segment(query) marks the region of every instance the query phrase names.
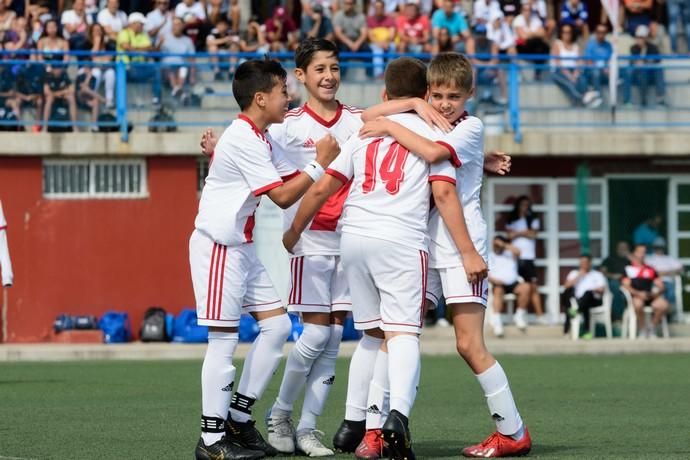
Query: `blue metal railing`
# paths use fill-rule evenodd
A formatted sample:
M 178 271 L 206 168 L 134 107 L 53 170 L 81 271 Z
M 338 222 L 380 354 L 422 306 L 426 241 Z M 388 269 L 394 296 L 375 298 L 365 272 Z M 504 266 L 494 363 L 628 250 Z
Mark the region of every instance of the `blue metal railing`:
M 204 114 L 220 113 L 219 117 L 178 121 L 155 117 L 158 106 L 147 106 L 141 101 L 151 96 L 152 79 L 162 80 L 163 73 L 183 65 L 190 68 L 204 90 L 202 94 L 185 92 L 200 99 L 207 98 L 207 90 L 216 98 L 231 98 L 230 84 L 210 84 L 210 76 L 220 68 L 224 73 L 243 59 L 263 57 L 253 53 L 198 53 L 190 55 L 176 55 L 156 53 L 127 53 L 76 51 L 65 54 L 56 53 L 44 54 L 32 50 L 0 51 L 0 66 L 3 70 L 3 81 L 10 77 L 16 86 L 22 81 L 22 72 L 31 67 L 66 67 L 73 77 L 80 68 L 110 68 L 115 70 L 115 106 L 114 121 L 54 121 L 37 111 L 36 120 L 0 120 L 0 128 L 10 128 L 18 126 L 115 128 L 126 143 L 131 126 L 153 129 L 227 124 L 232 116 L 222 100 L 216 108 L 203 107 Z M 478 80 L 478 85 L 491 95 L 502 92 L 496 100 L 506 100 L 499 104 L 490 96 L 488 105 L 478 97 L 479 112 L 486 106 L 485 113 L 499 113 L 498 125 L 511 131 L 519 143 L 525 128 L 576 127 L 673 127 L 690 126 L 690 107 L 684 99 L 673 101 L 672 107 L 664 106 L 665 116 L 654 122 L 640 116 L 632 118 L 630 110 L 617 113 L 627 116 L 616 116 L 616 109 L 609 104 L 604 104 L 604 108 L 612 109 L 609 117 L 607 110 L 587 111 L 587 116 L 573 117 L 569 122 L 564 116 L 573 110 L 585 113 L 581 105 L 563 102 L 550 78 L 545 78 L 561 58 L 547 55 L 494 56 L 476 55 L 473 60 L 479 73 L 487 70 L 494 76 L 488 83 Z M 637 71 L 658 69 L 686 72 L 686 76 L 666 86 L 673 88 L 681 87 L 690 81 L 690 64 L 684 56 L 663 55 L 659 56 L 646 56 L 644 65 L 636 64 L 633 69 L 630 64 L 640 57 L 625 56 L 619 57 L 620 75 L 624 90 Z M 374 53 L 341 53 L 341 67 L 348 71 L 343 81 L 353 83 L 383 85 L 367 75 L 378 65 L 373 62 Z M 555 101 L 540 101 L 536 104 L 528 97 L 521 97 L 521 92 L 537 84 L 539 94 L 550 94 Z M 578 57 L 577 69 L 584 73 L 600 68 L 596 58 Z M 153 77 L 136 84 L 131 81 L 131 71 L 153 69 L 150 73 Z M 161 102 L 165 105 L 172 105 L 178 115 L 184 116 L 186 109 L 182 103 L 169 97 L 167 93 Z M 277 53 L 270 56 L 281 61 L 288 68 L 294 65 L 292 53 Z M 18 88 L 11 87 L 9 94 L 0 87 L 0 98 L 8 100 Z M 505 93 L 497 86 L 499 72 L 505 76 Z M 544 121 L 537 116 L 547 110 L 556 111 Z M 42 85 L 35 89 L 35 101 L 42 98 Z M 427 54 L 410 55 L 428 61 L 433 57 Z M 172 57 L 182 58 L 183 64 L 166 62 Z M 386 54 L 380 57 L 387 61 L 401 54 Z M 237 110 L 232 98 L 227 101 L 233 111 Z M 607 85 L 603 85 L 602 97 L 607 95 Z M 534 80 L 531 74 L 541 74 L 542 78 Z M 349 72 L 350 69 L 362 69 L 366 72 Z M 141 118 L 154 113 L 149 121 Z M 130 63 L 123 62 L 123 56 L 129 57 Z

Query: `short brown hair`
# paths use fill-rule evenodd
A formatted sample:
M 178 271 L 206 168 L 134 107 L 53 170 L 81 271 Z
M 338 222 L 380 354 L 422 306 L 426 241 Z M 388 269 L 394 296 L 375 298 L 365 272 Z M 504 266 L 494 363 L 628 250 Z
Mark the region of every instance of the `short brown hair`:
M 463 55 L 453 52 L 445 52 L 439 54 L 431 60 L 429 67 L 427 77 L 430 86 L 436 86 L 443 85 L 454 86 L 462 91 L 467 92 L 471 91 L 473 87 L 473 70 L 471 62 Z
M 425 97 L 427 90 L 427 72 L 425 64 L 418 59 L 409 57 L 400 57 L 393 60 L 387 65 L 384 76 L 386 92 L 389 98 L 394 99 L 413 97 Z

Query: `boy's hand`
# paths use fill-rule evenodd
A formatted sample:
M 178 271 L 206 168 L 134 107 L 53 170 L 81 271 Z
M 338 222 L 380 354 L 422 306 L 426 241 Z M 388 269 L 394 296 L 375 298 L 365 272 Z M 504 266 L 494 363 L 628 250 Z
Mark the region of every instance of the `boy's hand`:
M 484 161 L 484 169 L 489 172 L 500 175 L 505 175 L 509 173 L 511 169 L 511 157 L 507 154 L 501 151 L 492 151 L 486 153 Z
M 389 135 L 389 126 L 390 120 L 383 116 L 378 116 L 375 120 L 367 122 L 362 126 L 359 132 L 359 137 L 362 138 L 383 137 Z
M 290 228 L 283 234 L 283 244 L 286 250 L 291 254 L 294 248 L 294 247 L 300 239 L 300 235 L 294 229 Z
M 214 131 L 210 128 L 203 132 L 200 144 L 203 154 L 208 156 L 212 156 L 218 139 L 215 136 Z
M 462 255 L 463 264 L 467 277 L 469 283 L 477 283 L 484 279 L 488 276 L 488 268 L 486 263 L 476 250 L 475 250 L 467 254 Z
M 431 127 L 437 127 L 445 133 L 450 132 L 453 128 L 451 124 L 443 115 L 422 99 L 415 99 L 414 108 L 415 112 Z
M 316 160 L 321 166 L 325 168 L 337 157 L 340 152 L 340 148 L 335 138 L 330 134 L 328 134 L 316 142 Z

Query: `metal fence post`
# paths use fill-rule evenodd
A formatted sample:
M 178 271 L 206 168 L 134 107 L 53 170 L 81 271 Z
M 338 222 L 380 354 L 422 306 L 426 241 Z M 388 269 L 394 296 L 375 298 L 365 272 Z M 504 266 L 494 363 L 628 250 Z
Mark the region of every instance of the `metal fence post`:
M 126 67 L 125 63 L 121 61 L 116 61 L 116 102 L 117 122 L 119 125 L 122 142 L 128 142 L 128 136 L 127 103 Z
M 513 59 L 509 63 L 508 81 L 509 79 L 509 103 L 510 123 L 514 134 L 514 138 L 517 143 L 521 143 L 522 137 L 520 122 L 520 112 L 519 89 L 519 66 Z

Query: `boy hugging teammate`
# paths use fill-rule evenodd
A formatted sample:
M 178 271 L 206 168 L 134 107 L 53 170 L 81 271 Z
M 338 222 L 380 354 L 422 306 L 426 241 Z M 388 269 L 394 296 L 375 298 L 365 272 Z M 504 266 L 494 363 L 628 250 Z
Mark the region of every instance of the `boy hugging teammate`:
M 284 239 L 285 248 L 292 251 L 306 227 L 324 203 L 344 185 L 352 181 L 350 193 L 345 202 L 342 220 L 341 258 L 351 292 L 355 325 L 360 330 L 382 329 L 386 339 L 387 363 L 376 362 L 386 369 L 390 379 L 390 412 L 380 431 L 394 459 L 413 459 L 408 420 L 416 395 L 420 370 L 419 335 L 421 331 L 427 284 L 429 236 L 427 224 L 432 194 L 454 240 L 467 239 L 462 217 L 462 208 L 454 190 L 456 175 L 452 164 L 446 160 L 433 166 L 414 150 L 409 150 L 389 136 L 372 139 L 353 137 L 342 146 L 343 151 L 324 176 L 305 196 Z M 427 92 L 426 68 L 420 60 L 400 57 L 389 64 L 385 72 L 386 98 L 393 99 L 415 97 L 424 98 Z M 416 114 L 395 114 L 391 118 L 430 138 L 437 138 L 441 134 L 434 131 Z
M 273 123 L 281 123 L 287 111 L 288 101 L 285 70 L 275 61 L 250 60 L 238 66 L 233 83 L 233 93 L 242 112 L 218 140 L 201 198 L 193 232 L 190 239 L 190 264 L 199 324 L 209 326 L 208 346 L 201 373 L 202 399 L 201 436 L 195 451 L 196 459 L 254 459 L 277 454 L 276 450 L 265 442 L 251 418 L 251 408 L 266 388 L 282 356 L 282 348 L 291 330 L 291 325 L 281 301 L 256 253 L 252 240 L 254 214 L 263 194 L 283 209 L 295 203 L 324 172 L 324 168 L 338 155 L 339 146 L 331 135 L 316 142 L 316 159 L 308 163 L 301 174 L 288 163 L 265 129 Z M 248 312 L 258 321 L 260 332 L 247 357 L 239 384 L 233 394 L 235 371 L 232 360 L 238 341 L 238 326 L 241 312 Z M 287 183 L 280 178 L 293 177 Z
M 484 346 L 483 327 L 488 287 L 488 282 L 476 273 L 487 258 L 487 231 L 480 207 L 480 193 L 483 176 L 483 126 L 479 118 L 468 116 L 464 109 L 465 102 L 473 95 L 473 72 L 469 60 L 457 53 L 443 53 L 431 60 L 428 73 L 431 105 L 454 125 L 453 130 L 435 142 L 419 135 L 420 131 L 410 130 L 408 126 L 390 119 L 375 117 L 415 109 L 418 103 L 411 100 L 385 103 L 367 110 L 363 115 L 364 120 L 369 119 L 360 133 L 370 137 L 393 136 L 403 147 L 434 159 L 457 158 L 461 165 L 456 171 L 458 197 L 462 204 L 467 233 L 460 241 L 455 237 L 441 208 L 432 209 L 429 221 L 430 249 L 427 297 L 434 304 L 442 294 L 452 311 L 458 351 L 476 376 L 485 394 L 490 412 L 498 430 L 481 443 L 464 449 L 462 453 L 468 457 L 499 457 L 525 455 L 531 448 L 530 435 L 522 421 L 514 401 L 505 372 Z M 375 452 L 377 447 L 370 436 L 365 438 L 374 446 L 364 446 L 363 452 Z M 378 382 L 374 382 L 385 388 L 387 375 Z M 377 402 L 384 407 L 383 394 Z M 359 458 L 377 458 L 363 455 Z M 375 395 L 369 394 L 370 403 Z

